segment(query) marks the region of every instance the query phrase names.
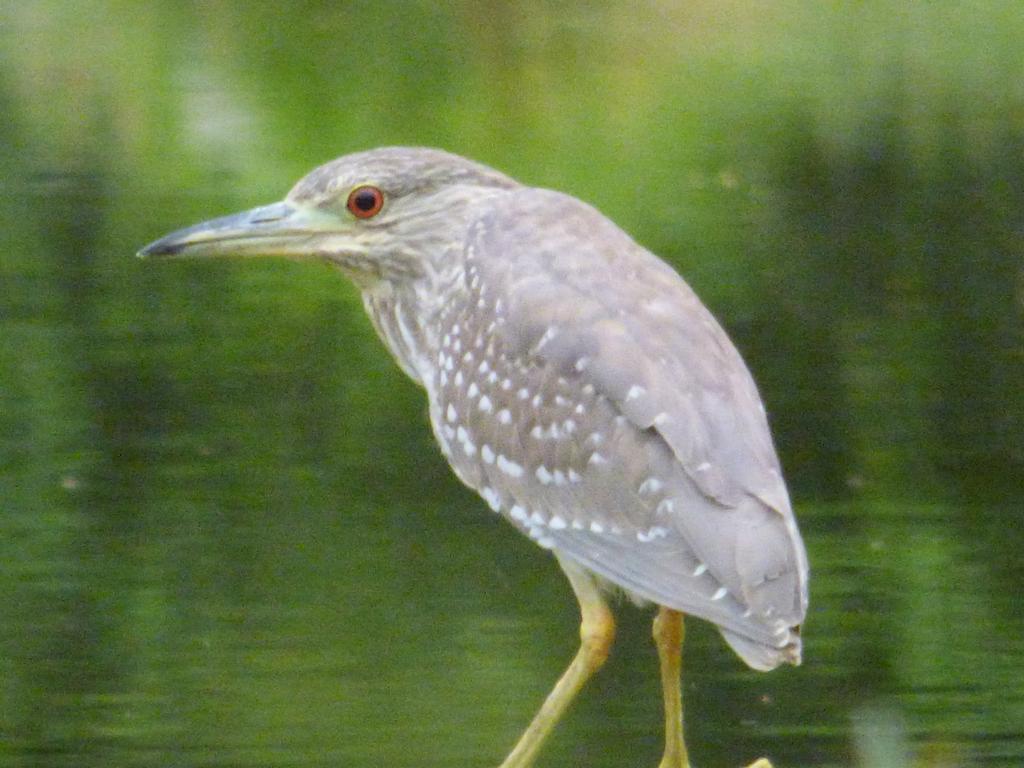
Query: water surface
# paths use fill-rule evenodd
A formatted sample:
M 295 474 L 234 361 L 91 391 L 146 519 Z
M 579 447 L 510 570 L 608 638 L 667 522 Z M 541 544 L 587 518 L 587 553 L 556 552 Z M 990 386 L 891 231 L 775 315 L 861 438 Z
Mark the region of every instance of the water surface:
M 430 437 L 422 394 L 402 376 L 373 335 L 354 290 L 326 266 L 270 262 L 138 262 L 133 251 L 169 229 L 279 198 L 302 173 L 339 153 L 383 143 L 433 143 L 480 158 L 533 183 L 559 187 L 593 202 L 680 269 L 730 330 L 761 384 L 813 566 L 804 666 L 761 675 L 744 668 L 709 625 L 689 622 L 684 672 L 688 742 L 697 765 L 741 766 L 766 753 L 780 766 L 909 765 L 1024 765 L 1024 616 L 1020 606 L 1024 400 L 1021 245 L 1024 190 L 1017 89 L 1024 25 L 994 1 L 969 20 L 933 8 L 905 11 L 903 36 L 891 32 L 892 3 L 825 13 L 804 2 L 773 15 L 737 4 L 730 23 L 717 2 L 682 11 L 532 8 L 532 12 L 386 3 L 362 10 L 317 5 L 152 4 L 11 4 L 0 13 L 0 389 L 0 766 L 473 766 L 498 764 L 575 651 L 578 615 L 570 590 L 551 557 L 502 523 L 452 477 Z M 649 638 L 650 612 L 622 604 L 616 650 L 544 750 L 539 766 L 657 765 L 661 738 L 656 656 Z M 952 28 L 979 42 L 966 49 L 949 43 Z M 881 49 L 907 66 L 876 67 Z

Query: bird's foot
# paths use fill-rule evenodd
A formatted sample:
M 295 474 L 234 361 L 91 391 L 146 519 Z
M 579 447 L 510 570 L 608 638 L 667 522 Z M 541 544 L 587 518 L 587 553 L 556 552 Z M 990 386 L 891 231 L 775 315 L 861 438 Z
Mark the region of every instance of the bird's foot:
M 772 763 L 766 758 L 763 757 L 758 759 L 745 768 L 773 768 Z

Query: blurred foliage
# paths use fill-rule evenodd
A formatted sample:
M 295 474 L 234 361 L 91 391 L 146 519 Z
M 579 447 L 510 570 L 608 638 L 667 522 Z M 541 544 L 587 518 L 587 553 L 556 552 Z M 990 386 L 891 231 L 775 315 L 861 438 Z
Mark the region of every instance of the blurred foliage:
M 572 598 L 549 559 L 481 511 L 482 505 L 451 478 L 426 429 L 422 396 L 396 369 L 373 337 L 355 292 L 328 268 L 275 263 L 143 264 L 129 257 L 138 246 L 176 226 L 278 198 L 313 165 L 351 150 L 392 143 L 439 145 L 491 164 L 529 183 L 563 189 L 595 204 L 640 241 L 675 264 L 729 328 L 760 383 L 801 518 L 814 572 L 805 667 L 764 677 L 741 669 L 710 628 L 694 625 L 687 657 L 688 736 L 699 761 L 730 766 L 768 750 L 780 765 L 875 765 L 876 704 L 903 714 L 887 754 L 895 765 L 1020 765 L 1024 714 L 1020 479 L 1024 461 L 1024 26 L 1019 1 L 818 3 L 804 0 L 675 3 L 177 2 L 11 0 L 0 5 L 0 653 L 0 766 L 492 764 L 501 757 L 574 649 Z M 625 610 L 622 636 L 609 670 L 587 691 L 541 764 L 611 765 L 659 755 L 656 673 L 643 622 Z

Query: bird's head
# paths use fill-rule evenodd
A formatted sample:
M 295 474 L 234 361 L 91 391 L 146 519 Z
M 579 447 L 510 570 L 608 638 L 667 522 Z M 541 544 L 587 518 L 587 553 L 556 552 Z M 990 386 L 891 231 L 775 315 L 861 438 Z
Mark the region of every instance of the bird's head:
M 299 259 L 321 259 L 337 265 L 364 288 L 382 279 L 397 280 L 416 277 L 441 270 L 455 249 L 461 249 L 465 230 L 477 204 L 518 185 L 515 181 L 485 166 L 439 150 L 420 148 L 388 147 L 347 155 L 321 166 L 299 181 L 282 201 L 211 220 L 174 232 L 144 247 L 138 256 L 280 256 Z

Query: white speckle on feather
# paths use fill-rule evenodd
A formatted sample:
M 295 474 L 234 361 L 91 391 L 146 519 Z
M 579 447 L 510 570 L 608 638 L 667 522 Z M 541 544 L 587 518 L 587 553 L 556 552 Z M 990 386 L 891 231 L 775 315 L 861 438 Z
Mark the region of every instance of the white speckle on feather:
M 513 478 L 518 478 L 522 476 L 524 472 L 523 467 L 519 464 L 510 460 L 503 455 L 499 454 L 497 457 L 497 467 L 503 472 Z
M 538 352 L 542 350 L 544 346 L 554 339 L 558 332 L 557 326 L 549 326 L 541 337 L 537 344 L 535 349 Z
M 646 533 L 648 541 L 666 538 L 669 530 L 661 526 L 651 526 Z
M 490 486 L 482 488 L 481 495 L 493 511 L 498 512 L 501 507 L 501 499 L 497 492 L 492 488 Z
M 459 426 L 456 433 L 457 438 L 461 444 L 464 452 L 467 456 L 473 456 L 476 452 L 476 446 L 469 437 L 468 433 L 463 426 Z
M 639 495 L 656 494 L 663 488 L 663 483 L 657 478 L 653 477 L 649 477 L 642 482 L 637 491 Z
M 626 395 L 626 401 L 631 401 L 637 399 L 646 394 L 646 390 L 641 385 L 632 385 L 629 389 Z

